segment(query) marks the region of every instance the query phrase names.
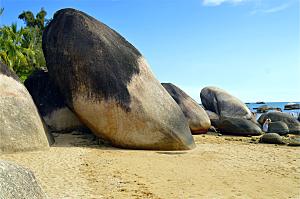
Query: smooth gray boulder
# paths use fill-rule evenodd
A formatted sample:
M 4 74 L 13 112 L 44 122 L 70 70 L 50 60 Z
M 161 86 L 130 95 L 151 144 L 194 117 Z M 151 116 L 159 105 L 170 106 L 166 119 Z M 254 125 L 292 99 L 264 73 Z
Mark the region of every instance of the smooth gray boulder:
M 120 147 L 136 149 L 171 150 L 183 150 L 195 148 L 195 144 L 185 117 L 180 108 L 150 71 L 148 63 L 139 51 L 114 30 L 90 16 L 80 11 L 73 9 L 62 9 L 55 13 L 53 19 L 45 29 L 43 35 L 43 49 L 50 77 L 59 88 L 67 104 L 76 114 L 84 124 L 92 130 L 95 134 L 108 140 L 114 145 Z
M 275 133 L 267 133 L 262 136 L 261 137 L 259 142 L 263 143 L 272 144 L 285 144 L 284 140 L 283 139 L 279 134 Z
M 218 115 L 215 113 L 211 111 L 207 110 L 205 110 L 211 122 L 211 125 L 215 127 L 219 126 L 220 122 L 220 118 L 219 115 Z
M 46 199 L 47 197 L 38 183 L 33 173 L 29 170 L 15 164 L 6 161 L 0 160 L 0 198 L 3 199 Z
M 6 65 L 0 63 L 0 132 L 0 153 L 7 153 L 24 151 L 45 149 L 49 147 L 49 144 L 47 138 L 47 132 L 44 128 L 43 124 L 36 107 L 30 95 L 22 83 L 20 83 L 16 75 L 14 75 L 12 71 L 10 71 Z
M 173 84 L 169 83 L 162 83 L 162 85 L 176 102 L 179 106 L 187 119 L 192 134 L 199 134 L 206 133 L 210 127 L 211 123 L 209 118 L 204 109 L 194 100 L 189 96 L 182 90 Z
M 289 129 L 286 123 L 285 123 L 281 121 L 276 121 L 278 122 L 273 122 L 269 123 L 268 128 L 268 133 L 278 133 L 280 135 L 284 135 L 289 133 Z
M 262 131 L 261 128 L 251 121 L 246 119 L 240 118 L 234 118 L 224 117 L 220 119 L 220 122 L 218 126 L 218 130 L 223 134 L 233 135 L 242 136 L 254 136 L 261 135 Z
M 63 131 L 65 132 L 74 130 L 85 126 L 80 122 L 78 118 L 67 106 L 64 101 L 65 101 L 58 88 L 49 78 L 48 72 L 45 70 L 38 70 L 31 75 L 25 80 L 24 84 L 28 90 L 32 97 L 40 113 L 48 127 L 52 131 Z
M 224 90 L 216 87 L 206 87 L 201 90 L 200 96 L 202 103 L 206 110 L 212 111 L 221 117 L 241 118 L 250 120 L 254 120 L 250 110 L 249 109 L 244 103 Z
M 289 133 L 294 134 L 300 134 L 300 123 L 296 118 L 291 115 L 287 113 L 281 112 L 270 112 L 263 114 L 259 117 L 258 121 L 262 126 L 265 121 L 265 120 L 269 118 L 272 122 L 276 122 L 280 121 L 285 123 L 288 127 L 289 129 Z

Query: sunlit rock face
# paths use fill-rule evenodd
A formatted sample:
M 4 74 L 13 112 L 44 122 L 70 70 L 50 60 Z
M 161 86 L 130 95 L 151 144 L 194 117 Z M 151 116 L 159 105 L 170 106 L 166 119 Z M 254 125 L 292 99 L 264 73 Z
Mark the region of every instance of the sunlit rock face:
M 36 107 L 30 95 L 22 83 L 20 83 L 17 77 L 13 72 L 9 70 L 7 66 L 1 63 L 0 64 L 0 132 L 0 153 L 7 153 L 24 151 L 44 149 L 48 147 L 49 145 L 46 134 L 47 134 L 40 117 Z
M 57 12 L 43 33 L 43 48 L 51 79 L 57 84 L 67 103 L 81 120 L 85 124 L 97 135 L 110 141 L 113 145 L 126 148 L 141 149 L 170 150 L 182 150 L 194 148 L 195 144 L 185 118 L 180 108 L 175 102 L 150 71 L 148 64 L 139 51 L 116 32 L 104 24 L 84 13 L 73 9 L 64 9 Z

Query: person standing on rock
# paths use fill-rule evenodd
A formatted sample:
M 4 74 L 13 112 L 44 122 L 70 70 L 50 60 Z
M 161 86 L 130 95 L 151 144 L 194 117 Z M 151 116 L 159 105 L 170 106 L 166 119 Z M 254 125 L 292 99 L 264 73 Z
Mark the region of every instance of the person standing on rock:
M 267 118 L 264 123 L 263 126 L 263 130 L 264 132 L 268 132 L 268 127 L 270 122 L 271 124 L 271 119 Z

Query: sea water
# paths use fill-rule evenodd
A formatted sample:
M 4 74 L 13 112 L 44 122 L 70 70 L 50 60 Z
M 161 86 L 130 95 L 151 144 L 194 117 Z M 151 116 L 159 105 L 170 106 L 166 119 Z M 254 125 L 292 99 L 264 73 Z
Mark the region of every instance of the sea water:
M 295 117 L 295 118 L 299 118 L 298 117 L 300 113 L 300 109 L 290 110 L 284 110 L 284 106 L 291 102 L 264 102 L 264 104 L 254 103 L 246 103 L 247 107 L 253 112 L 256 112 L 256 109 L 253 108 L 257 108 L 263 105 L 266 105 L 270 107 L 277 108 L 279 108 L 283 111 L 281 112 L 285 112 Z M 257 119 L 263 113 L 257 113 L 256 115 Z M 298 104 L 300 103 L 300 102 L 292 102 Z

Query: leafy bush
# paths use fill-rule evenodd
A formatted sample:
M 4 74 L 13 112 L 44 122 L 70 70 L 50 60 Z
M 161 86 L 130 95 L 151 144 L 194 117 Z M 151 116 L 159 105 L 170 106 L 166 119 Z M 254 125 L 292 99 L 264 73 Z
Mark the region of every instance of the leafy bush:
M 42 49 L 42 32 L 44 28 L 45 21 L 46 11 L 42 8 L 40 12 L 36 15 L 36 19 L 30 11 L 25 11 L 19 15 L 20 19 L 24 20 L 26 27 L 21 27 L 18 31 L 17 24 L 14 23 L 10 26 L 2 26 L 0 29 L 0 61 L 4 63 L 10 67 L 20 78 L 23 82 L 34 70 L 46 66 L 45 60 Z M 3 13 L 3 9 L 0 9 L 2 11 L 0 13 Z

